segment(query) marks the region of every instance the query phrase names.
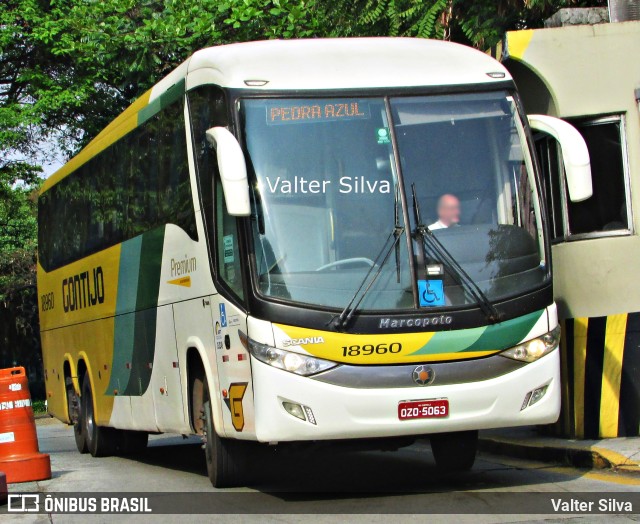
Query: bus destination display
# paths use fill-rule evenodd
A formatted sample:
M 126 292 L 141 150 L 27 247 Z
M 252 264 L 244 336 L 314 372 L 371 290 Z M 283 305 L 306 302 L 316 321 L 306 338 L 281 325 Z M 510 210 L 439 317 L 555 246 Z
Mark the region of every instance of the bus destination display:
M 349 100 L 338 101 L 334 100 L 306 100 L 297 102 L 290 100 L 269 103 L 266 108 L 266 119 L 268 125 L 275 125 L 346 120 L 369 119 L 370 115 L 368 102 Z

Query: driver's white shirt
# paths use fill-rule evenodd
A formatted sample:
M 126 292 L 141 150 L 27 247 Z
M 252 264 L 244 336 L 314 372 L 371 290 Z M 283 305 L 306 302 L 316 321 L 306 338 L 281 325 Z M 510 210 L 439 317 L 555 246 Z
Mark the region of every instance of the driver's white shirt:
M 439 220 L 437 221 L 427 227 L 431 230 L 434 230 L 441 229 L 449 227 L 443 223 Z

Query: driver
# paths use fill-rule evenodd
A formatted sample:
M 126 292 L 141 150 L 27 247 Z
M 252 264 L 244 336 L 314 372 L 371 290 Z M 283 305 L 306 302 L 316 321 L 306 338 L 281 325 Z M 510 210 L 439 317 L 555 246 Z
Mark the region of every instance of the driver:
M 437 208 L 438 220 L 427 227 L 431 230 L 441 229 L 459 225 L 460 217 L 460 201 L 455 195 L 449 194 L 443 194 L 438 201 Z

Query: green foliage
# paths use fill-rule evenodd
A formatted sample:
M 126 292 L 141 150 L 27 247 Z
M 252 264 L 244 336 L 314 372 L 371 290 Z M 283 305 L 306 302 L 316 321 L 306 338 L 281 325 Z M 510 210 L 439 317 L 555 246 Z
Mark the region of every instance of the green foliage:
M 600 5 L 605 1 L 550 0 L 156 0 L 4 0 L 0 5 L 0 159 L 17 150 L 30 163 L 48 153 L 40 150 L 41 144 L 55 141 L 58 152 L 65 158 L 72 155 L 130 103 L 198 48 L 225 43 L 260 39 L 387 35 L 453 39 L 481 48 L 494 45 L 508 29 L 540 26 L 544 17 L 565 5 Z
M 219 4 L 218 10 L 224 17 L 224 41 L 247 41 L 259 39 L 292 38 L 305 38 L 317 36 L 323 33 L 320 14 L 322 9 L 319 1 L 309 0 L 264 0 L 260 1 L 242 0 L 227 0 Z
M 46 405 L 44 400 L 33 400 L 32 402 L 32 406 L 33 412 L 35 415 L 46 414 L 47 410 Z
M 36 274 L 36 247 L 37 231 L 36 208 L 36 192 L 41 180 L 37 176 L 39 169 L 23 162 L 6 160 L 0 167 L 0 367 L 9 367 L 15 365 L 25 365 L 37 375 L 41 359 L 40 354 L 37 294 L 35 286 Z M 42 390 L 36 385 L 35 391 Z
M 425 38 L 443 38 L 446 28 L 444 23 L 447 19 L 446 15 L 451 4 L 451 0 L 437 0 L 427 3 L 417 0 L 367 0 L 363 10 L 362 21 L 365 25 L 375 27 L 375 33 L 379 35 L 398 36 L 411 36 Z
M 38 170 L 32 166 L 21 162 L 5 162 L 4 166 L 0 168 L 0 300 L 4 300 L 8 294 L 14 290 L 30 285 L 35 284 L 35 256 L 37 236 L 37 226 L 36 191 L 40 184 L 40 180 L 36 174 Z

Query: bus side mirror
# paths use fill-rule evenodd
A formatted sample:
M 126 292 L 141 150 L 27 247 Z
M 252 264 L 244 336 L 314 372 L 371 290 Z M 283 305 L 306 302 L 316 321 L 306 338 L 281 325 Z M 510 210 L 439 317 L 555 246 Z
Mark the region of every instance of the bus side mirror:
M 544 115 L 529 115 L 529 122 L 532 129 L 546 133 L 554 137 L 560 145 L 565 171 L 569 196 L 571 202 L 580 202 L 591 197 L 593 193 L 589 153 L 585 142 L 581 134 L 570 124 L 560 119 Z
M 249 190 L 245 158 L 240 145 L 233 134 L 223 127 L 215 127 L 206 131 L 206 138 L 216 151 L 219 170 L 228 213 L 232 216 L 250 216 L 250 205 Z

